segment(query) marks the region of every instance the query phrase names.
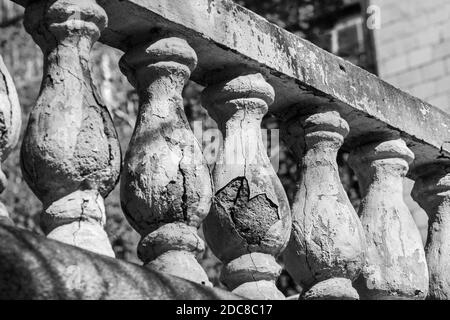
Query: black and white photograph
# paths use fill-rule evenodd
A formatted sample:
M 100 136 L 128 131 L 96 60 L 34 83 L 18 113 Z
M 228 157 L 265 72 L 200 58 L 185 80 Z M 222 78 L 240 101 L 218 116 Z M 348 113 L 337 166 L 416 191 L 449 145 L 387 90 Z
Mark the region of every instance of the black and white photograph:
M 256 319 L 267 319 L 286 310 L 298 312 L 313 301 L 426 300 L 450 300 L 450 0 L 0 0 L 0 300 L 147 300 L 175 302 L 159 305 L 158 312 L 178 319 L 240 316 Z

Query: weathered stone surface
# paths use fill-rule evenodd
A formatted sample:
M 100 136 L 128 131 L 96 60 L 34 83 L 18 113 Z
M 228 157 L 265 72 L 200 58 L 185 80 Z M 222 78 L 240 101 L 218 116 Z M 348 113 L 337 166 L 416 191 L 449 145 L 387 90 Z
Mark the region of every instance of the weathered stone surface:
M 108 237 L 104 229 L 106 221 L 106 217 L 103 198 L 97 191 L 91 190 L 76 191 L 54 202 L 47 208 L 42 216 L 41 221 L 42 229 L 46 233 L 48 238 L 54 239 L 68 244 L 110 256 L 114 256 L 114 253 L 109 242 Z
M 222 281 L 231 289 L 249 298 L 270 299 L 280 299 L 285 297 L 278 290 L 274 283 L 280 272 L 280 268 L 274 259 L 285 248 L 289 235 L 291 222 L 289 205 L 283 188 L 268 158 L 262 140 L 260 124 L 274 98 L 273 89 L 265 80 L 261 74 L 234 70 L 211 75 L 211 82 L 215 79 L 217 83 L 212 83 L 203 91 L 202 101 L 211 116 L 218 124 L 223 136 L 223 144 L 219 152 L 213 175 L 216 191 L 211 212 L 204 221 L 204 231 L 206 239 L 214 254 L 226 264 L 222 274 Z
M 238 64 L 247 65 L 262 73 L 275 89 L 277 98 L 272 106 L 272 111 L 281 112 L 288 107 L 304 110 L 303 106 L 321 104 L 339 112 L 347 121 L 352 129 L 347 139 L 349 147 L 355 142 L 369 142 L 383 134 L 399 130 L 416 155 L 416 160 L 411 164 L 415 168 L 424 163 L 449 157 L 449 116 L 422 102 L 401 92 L 358 68 L 317 48 L 307 42 L 271 25 L 259 17 L 235 5 L 230 1 L 195 0 L 187 4 L 183 1 L 117 0 L 97 1 L 106 9 L 113 22 L 102 38 L 104 42 L 125 49 L 133 47 L 145 37 L 152 35 L 155 29 L 160 29 L 184 36 L 199 54 L 200 64 L 193 76 L 194 80 L 206 85 L 211 70 L 233 68 Z M 225 200 L 234 194 L 241 203 L 252 203 L 248 206 L 242 206 L 233 221 L 238 227 L 240 237 L 251 243 L 262 241 L 261 232 L 255 232 L 254 227 L 265 231 L 275 218 L 270 195 L 252 197 L 252 182 L 241 177 L 236 180 L 230 180 L 226 191 L 222 195 Z M 261 224 L 253 222 L 249 231 L 243 227 L 261 207 L 265 208 L 266 219 L 261 220 Z M 68 14 L 56 14 L 60 17 L 72 18 L 74 12 L 76 18 L 68 33 L 73 36 L 80 21 L 76 10 Z M 101 24 L 101 19 L 96 19 L 96 10 L 88 11 L 87 18 L 83 14 L 81 21 L 92 19 L 96 21 L 88 27 L 90 34 L 92 25 Z M 103 195 L 107 192 L 104 183 L 92 188 L 92 180 L 88 179 L 89 190 L 99 191 Z M 72 183 L 61 184 L 57 186 L 63 197 L 68 194 L 64 188 L 72 188 Z M 59 175 L 60 167 L 52 167 L 48 174 Z M 93 168 L 92 163 L 89 157 L 81 161 Z M 48 191 L 43 197 L 52 198 L 55 194 Z M 438 218 L 439 231 L 445 223 Z M 180 195 L 180 189 L 175 188 L 174 194 Z M 175 201 L 174 207 L 179 207 L 180 201 Z M 442 205 L 435 210 L 444 212 Z M 23 5 L 27 0 L 16 0 Z M 79 1 L 81 6 L 90 1 Z M 60 198 L 58 194 L 50 203 Z M 58 25 L 57 35 L 62 30 Z M 70 173 L 78 179 L 77 173 Z M 56 81 L 55 87 L 62 85 Z M 84 185 L 77 180 L 76 185 Z M 62 79 L 70 76 L 66 73 Z M 69 165 L 60 170 L 66 170 Z
M 17 144 L 19 137 L 21 125 L 21 111 L 17 94 L 13 81 L 3 62 L 3 60 L 0 55 L 0 158 L 3 162 L 8 156 L 12 150 Z M 0 181 L 3 184 L 4 175 L 2 171 Z
M 242 299 L 237 295 L 217 289 L 210 288 L 175 277 L 146 269 L 136 265 L 87 251 L 44 238 L 27 231 L 2 225 L 0 221 L 0 299 L 57 299 L 128 300 L 195 300 Z
M 75 1 L 63 0 L 54 1 L 40 0 L 32 3 L 26 8 L 24 26 L 44 52 L 45 68 L 40 95 L 31 113 L 21 150 L 21 164 L 24 177 L 30 187 L 43 203 L 44 211 L 42 215 L 43 229 L 50 233 L 53 227 L 44 224 L 51 219 L 53 224 L 59 224 L 58 231 L 54 231 L 52 236 L 64 242 L 80 245 L 100 253 L 112 255 L 112 250 L 103 230 L 104 214 L 103 199 L 96 200 L 97 197 L 106 197 L 115 186 L 118 180 L 121 164 L 121 154 L 116 132 L 107 108 L 103 104 L 93 85 L 88 64 L 90 49 L 106 25 L 107 18 L 104 10 L 92 0 Z M 60 223 L 73 223 L 77 220 L 81 230 L 86 223 L 98 222 L 98 235 L 96 236 L 90 225 L 86 225 L 90 232 L 77 232 L 76 241 L 72 233 L 76 229 L 75 225 L 64 227 Z M 86 219 L 86 208 L 97 218 L 90 221 Z
M 19 139 L 20 129 L 22 125 L 22 119 L 18 96 L 12 79 L 5 65 L 1 56 L 0 57 L 0 164 L 8 157 L 14 147 L 16 146 Z M 12 224 L 12 221 L 9 217 L 8 211 L 4 205 L 0 201 L 0 220 Z M 0 165 L 0 192 L 1 194 L 6 187 L 8 181 Z
M 278 278 L 282 270 L 281 266 L 277 263 L 274 257 L 266 254 L 256 252 L 243 255 L 227 264 L 222 270 L 221 279 L 234 293 L 249 299 L 266 300 L 284 300 L 285 296 L 277 289 L 274 280 Z
M 318 283 L 334 278 L 345 278 L 354 281 L 358 276 L 364 263 L 365 239 L 361 224 L 340 182 L 336 160 L 337 153 L 349 129 L 347 123 L 340 116 L 338 112 L 325 109 L 318 109 L 316 113 L 297 117 L 287 120 L 284 130 L 293 144 L 293 149 L 298 157 L 300 172 L 299 188 L 294 200 L 292 211 L 293 226 L 290 240 L 285 253 L 285 262 L 287 270 L 291 274 L 295 281 L 307 290 Z M 332 285 L 333 281 L 320 284 L 318 294 L 326 288 L 327 284 Z M 346 295 L 348 290 L 338 294 L 336 298 Z M 328 293 L 323 299 L 329 299 Z M 330 291 L 339 292 L 338 288 Z
M 138 254 L 141 259 L 145 263 L 155 259 L 160 255 L 167 251 L 175 250 L 176 251 L 189 251 L 195 256 L 200 256 L 203 252 L 205 248 L 203 242 L 196 232 L 196 227 L 189 226 L 182 222 L 178 222 L 176 223 L 169 223 L 162 226 L 142 239 L 139 245 Z
M 359 141 L 362 137 L 369 142 L 375 133 L 399 131 L 416 156 L 413 166 L 442 157 L 450 157 L 450 126 L 450 116 L 434 107 L 397 89 L 362 69 L 313 45 L 309 42 L 280 28 L 229 0 L 216 1 L 212 0 L 97 0 L 107 13 L 109 18 L 109 27 L 103 32 L 101 42 L 117 48 L 126 50 L 150 35 L 152 30 L 163 30 L 187 39 L 199 56 L 199 64 L 192 76 L 193 80 L 206 85 L 209 72 L 213 70 L 226 70 L 239 65 L 245 65 L 263 74 L 276 92 L 275 102 L 271 106 L 272 110 L 279 110 L 296 104 L 300 108 L 307 104 L 326 105 L 338 111 L 350 125 L 351 130 L 344 148 L 351 150 L 355 140 Z M 31 0 L 13 0 L 23 5 Z
M 439 163 L 431 163 L 422 167 L 418 168 L 415 174 L 417 178 L 412 192 L 412 196 L 426 212 L 429 217 L 429 225 L 427 242 L 425 248 L 429 274 L 429 291 L 428 298 L 438 300 L 450 300 L 450 192 L 450 164 L 446 161 Z
M 173 275 L 176 275 L 194 282 L 211 287 L 213 286 L 205 275 L 205 271 L 198 262 L 195 257 L 191 252 L 184 250 L 171 250 L 163 253 L 153 260 L 147 263 L 146 267 L 152 270 L 158 271 Z
M 125 165 L 121 182 L 121 197 L 122 207 L 130 223 L 143 237 L 138 249 L 139 257 L 151 268 L 210 285 L 206 274 L 194 257 L 204 250 L 203 241 L 198 237 L 196 230 L 208 213 L 211 205 L 212 189 L 210 174 L 199 145 L 190 127 L 183 109 L 182 90 L 197 62 L 197 55 L 185 40 L 178 38 L 161 38 L 151 42 L 138 45 L 127 51 L 120 62 L 121 69 L 127 76 L 130 82 L 138 91 L 140 102 L 139 112 L 135 129 L 125 159 Z
M 21 111 L 17 94 L 13 81 L 5 65 L 1 56 L 0 57 L 0 164 L 7 158 L 12 150 L 17 144 L 19 137 L 21 126 Z M 0 219 L 11 222 L 6 207 L 0 202 Z M 0 194 L 6 187 L 7 183 L 7 179 L 0 166 Z
M 226 279 L 227 285 L 229 288 L 234 289 L 243 283 L 247 282 L 265 280 L 269 281 L 278 277 L 281 273 L 282 268 L 276 261 L 274 257 L 261 253 L 255 252 L 238 257 L 227 264 L 224 268 L 221 275 L 222 279 Z M 242 269 L 242 265 L 248 266 L 246 269 Z
M 402 139 L 393 139 L 366 145 L 353 150 L 348 161 L 357 174 L 362 196 L 359 212 L 365 233 L 367 248 L 366 258 L 362 273 L 355 285 L 363 299 L 424 299 L 428 291 L 428 271 L 421 236 L 408 208 L 403 200 L 403 180 L 408 170 L 408 164 L 413 161 L 414 155 L 408 148 Z
M 359 298 L 358 292 L 353 288 L 351 280 L 344 278 L 333 278 L 320 282 L 312 287 L 301 296 L 300 299 L 305 300 L 358 300 Z

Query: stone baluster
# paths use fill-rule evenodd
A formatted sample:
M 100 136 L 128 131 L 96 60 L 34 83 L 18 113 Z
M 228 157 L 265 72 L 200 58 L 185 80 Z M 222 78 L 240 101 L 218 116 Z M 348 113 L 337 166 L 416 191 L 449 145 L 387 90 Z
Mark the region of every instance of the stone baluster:
M 268 106 L 274 101 L 274 90 L 259 73 L 242 73 L 238 76 L 224 76 L 216 78 L 217 82 L 206 88 L 202 97 L 203 106 L 207 108 L 209 113 L 217 123 L 223 136 L 223 145 L 220 150 L 213 175 L 214 184 L 216 189 L 211 212 L 205 220 L 204 227 L 205 237 L 213 252 L 225 265 L 222 271 L 221 279 L 229 289 L 235 293 L 251 299 L 285 299 L 284 295 L 275 287 L 275 281 L 282 270 L 275 259 L 284 249 L 289 237 L 291 225 L 289 204 L 283 188 L 268 158 L 261 136 L 261 120 L 268 110 Z
M 12 150 L 17 144 L 20 132 L 21 124 L 21 111 L 17 94 L 13 81 L 0 55 L 0 126 L 1 130 L 0 141 L 0 161 L 3 162 L 8 157 Z M 0 201 L 0 222 L 12 224 L 5 206 Z M 0 194 L 5 188 L 7 183 L 7 179 L 0 166 Z
M 428 228 L 428 235 L 425 250 L 429 273 L 429 290 L 428 299 L 437 300 L 450 300 L 450 196 L 450 164 L 447 160 L 443 162 L 427 164 L 414 169 L 415 183 L 412 193 L 412 197 L 425 210 L 429 217 Z
M 197 229 L 208 213 L 211 205 L 212 189 L 210 174 L 199 145 L 192 132 L 183 109 L 182 91 L 197 63 L 197 55 L 184 39 L 172 37 L 161 39 L 131 48 L 121 59 L 119 67 L 139 93 L 139 110 L 136 125 L 125 158 L 125 164 L 121 182 L 121 197 L 122 207 L 130 223 L 142 236 L 138 249 L 138 255 L 148 268 L 168 273 L 200 283 L 211 285 L 205 272 L 195 258 L 204 251 L 204 243 L 197 233 Z
M 352 151 L 348 162 L 357 174 L 362 196 L 359 212 L 365 234 L 367 246 L 366 260 L 361 276 L 355 284 L 362 298 L 375 300 L 384 299 L 425 299 L 428 289 L 428 271 L 420 233 L 403 199 L 403 180 L 414 157 L 412 152 L 401 139 L 394 139 L 367 144 Z
M 27 31 L 41 48 L 44 55 L 44 74 L 40 94 L 30 116 L 21 151 L 21 164 L 24 177 L 30 187 L 43 203 L 44 208 L 41 218 L 41 227 L 48 237 L 99 253 L 110 256 L 114 255 L 104 228 L 105 218 L 104 199 L 115 186 L 120 174 L 121 158 L 120 147 L 115 129 L 108 111 L 102 102 L 93 85 L 88 64 L 91 47 L 107 24 L 106 12 L 92 0 L 63 0 L 49 1 L 41 0 L 30 3 L 26 8 L 24 24 Z
M 315 112 L 291 118 L 286 121 L 284 130 L 295 154 L 299 162 L 300 176 L 292 210 L 293 227 L 290 240 L 285 253 L 286 268 L 296 282 L 305 289 L 300 299 L 359 299 L 358 294 L 351 284 L 358 276 L 364 263 L 365 243 L 364 235 L 360 221 L 347 196 L 340 181 L 336 159 L 337 153 L 349 131 L 348 124 L 337 111 L 333 111 L 323 108 L 317 108 Z

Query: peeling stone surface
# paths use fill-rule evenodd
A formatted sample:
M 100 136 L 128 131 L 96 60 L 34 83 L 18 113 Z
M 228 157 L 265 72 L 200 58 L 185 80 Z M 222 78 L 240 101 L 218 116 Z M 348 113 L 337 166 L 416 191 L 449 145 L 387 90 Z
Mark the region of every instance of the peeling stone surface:
M 241 238 L 250 246 L 254 245 L 258 246 L 264 239 L 271 226 L 279 221 L 278 211 L 278 207 L 270 201 L 265 194 L 255 196 L 251 200 L 249 197 L 249 191 L 248 181 L 244 178 L 238 178 L 217 193 L 215 200 L 217 204 L 218 210 L 224 211 L 223 214 L 230 216 L 235 229 Z
M 79 245 L 102 254 L 114 255 L 103 228 L 104 212 L 103 200 L 116 185 L 120 173 L 121 161 L 121 154 L 116 132 L 107 108 L 103 104 L 92 83 L 88 63 L 91 47 L 107 24 L 107 17 L 103 9 L 92 0 L 75 1 L 71 0 L 59 0 L 55 1 L 41 0 L 32 3 L 26 7 L 24 24 L 26 29 L 41 48 L 44 54 L 45 66 L 44 75 L 40 94 L 30 116 L 21 151 L 21 162 L 24 178 L 30 187 L 43 203 L 44 211 L 42 215 L 43 229 L 47 232 L 53 231 L 52 237 L 64 242 Z M 72 224 L 67 226 L 59 225 L 56 230 L 44 223 L 50 220 L 58 220 Z M 100 218 L 86 221 L 84 209 L 88 208 Z M 96 232 L 88 223 L 97 223 Z M 74 241 L 74 232 L 78 235 Z
M 450 191 L 450 164 L 447 160 L 439 163 L 431 163 L 422 167 L 418 168 L 416 173 L 417 177 L 412 193 L 413 199 L 425 210 L 429 217 L 429 221 L 428 236 L 425 249 L 429 273 L 429 288 L 428 299 L 437 300 L 450 300 Z
M 275 281 L 280 272 L 280 267 L 274 260 L 286 246 L 290 231 L 291 222 L 289 204 L 283 188 L 268 158 L 262 141 L 260 124 L 274 98 L 273 89 L 260 74 L 235 69 L 231 72 L 211 75 L 211 80 L 216 79 L 203 92 L 202 101 L 211 116 L 217 123 L 225 139 L 219 153 L 213 175 L 214 183 L 216 190 L 211 211 L 204 223 L 205 237 L 214 254 L 226 264 L 222 273 L 222 281 L 234 292 L 249 298 L 268 299 L 285 299 L 275 286 Z
M 425 299 L 428 291 L 428 270 L 420 233 L 403 198 L 403 180 L 408 170 L 408 164 L 413 161 L 414 155 L 402 139 L 392 139 L 362 146 L 352 152 L 349 159 L 350 164 L 357 174 L 362 196 L 359 212 L 365 233 L 367 248 L 365 264 L 360 277 L 355 284 L 362 298 L 375 300 L 388 299 Z
M 138 45 L 127 51 L 120 61 L 120 68 L 138 92 L 140 101 L 139 111 L 135 129 L 125 159 L 125 165 L 121 182 L 121 197 L 122 207 L 130 223 L 141 235 L 142 239 L 138 249 L 139 256 L 149 268 L 170 273 L 194 281 L 210 285 L 206 274 L 194 257 L 204 250 L 204 244 L 195 231 L 208 213 L 211 205 L 212 189 L 210 174 L 199 145 L 190 127 L 183 109 L 182 90 L 197 62 L 196 54 L 186 41 L 180 38 L 168 38 L 156 39 L 152 42 Z
M 19 137 L 21 126 L 21 111 L 17 94 L 13 81 L 5 65 L 4 65 L 2 57 L 0 55 L 0 162 L 3 162 L 9 155 L 12 150 L 17 144 Z M 12 223 L 9 217 L 6 207 L 0 202 L 0 219 Z M 6 187 L 7 183 L 7 179 L 0 166 L 0 194 Z
M 293 149 L 296 153 L 299 161 L 300 173 L 299 188 L 294 200 L 292 211 L 292 217 L 293 221 L 291 237 L 285 253 L 285 263 L 288 271 L 296 282 L 301 285 L 306 291 L 316 284 L 334 278 L 344 278 L 354 281 L 358 276 L 364 263 L 365 245 L 365 240 L 361 223 L 349 200 L 340 182 L 336 160 L 337 153 L 349 129 L 347 123 L 340 116 L 338 112 L 325 109 L 314 113 L 287 120 L 285 131 L 296 142 Z M 320 285 L 321 291 L 325 289 L 328 282 Z M 336 296 L 346 295 L 347 288 Z M 322 299 L 328 299 L 329 295 L 325 295 Z

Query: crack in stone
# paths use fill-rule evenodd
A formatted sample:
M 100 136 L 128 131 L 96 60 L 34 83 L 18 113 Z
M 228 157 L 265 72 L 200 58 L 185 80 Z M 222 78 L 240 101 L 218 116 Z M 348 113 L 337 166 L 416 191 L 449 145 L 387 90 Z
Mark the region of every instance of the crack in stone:
M 179 164 L 179 171 L 182 176 L 182 185 L 183 191 L 181 205 L 184 221 L 188 222 L 188 214 L 187 209 L 188 211 L 188 207 L 187 184 L 186 186 L 187 182 L 186 176 L 183 169 L 182 170 L 181 164 L 184 154 Z
M 306 138 L 305 129 L 302 125 L 302 135 L 303 143 L 302 147 L 304 151 L 301 159 L 299 159 L 300 163 L 300 178 L 302 182 L 305 191 L 305 195 L 303 201 L 304 201 L 302 210 L 303 214 L 303 229 L 304 235 L 306 238 L 306 230 L 307 214 L 306 210 L 308 195 L 308 189 L 306 183 L 306 179 L 305 179 L 303 170 L 304 162 L 303 160 L 307 153 L 306 146 Z M 311 273 L 312 277 L 315 283 L 317 279 L 313 270 L 312 264 L 309 260 L 309 251 L 308 244 L 305 237 L 304 241 L 305 247 L 305 261 Z
M 81 205 L 81 213 L 78 219 L 78 229 L 73 232 L 73 241 L 75 246 L 77 246 L 77 234 L 81 231 L 82 227 L 82 222 L 88 219 L 85 219 L 85 211 L 86 207 L 89 202 L 89 200 L 87 199 L 83 199 L 83 201 Z

